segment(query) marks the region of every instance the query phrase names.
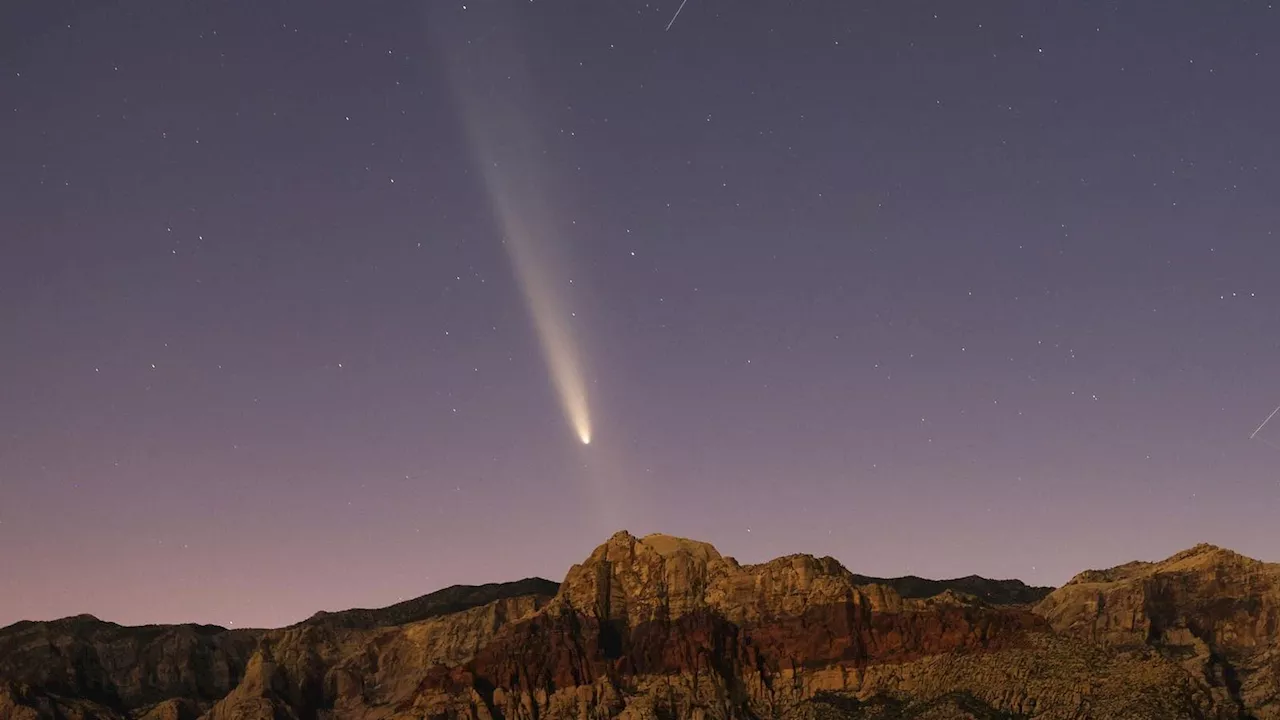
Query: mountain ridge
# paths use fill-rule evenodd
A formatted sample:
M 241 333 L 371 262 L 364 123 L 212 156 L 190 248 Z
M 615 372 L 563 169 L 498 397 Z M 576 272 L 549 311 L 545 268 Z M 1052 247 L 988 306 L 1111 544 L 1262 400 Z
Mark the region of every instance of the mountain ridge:
M 1229 718 L 1280 719 L 1280 567 L 1203 543 L 1158 561 L 1081 572 L 1060 588 L 1034 588 L 1016 580 L 880 578 L 854 574 L 833 558 L 794 554 L 746 566 L 707 543 L 661 534 L 636 537 L 624 531 L 615 534 L 567 572 L 562 584 L 537 578 L 475 586 L 454 586 L 384 608 L 323 612 L 282 629 L 232 630 L 210 625 L 119 626 L 85 614 L 43 623 L 23 621 L 0 630 L 0 720 L 316 720 L 403 718 L 517 720 L 593 717 L 662 718 L 1045 718 Z

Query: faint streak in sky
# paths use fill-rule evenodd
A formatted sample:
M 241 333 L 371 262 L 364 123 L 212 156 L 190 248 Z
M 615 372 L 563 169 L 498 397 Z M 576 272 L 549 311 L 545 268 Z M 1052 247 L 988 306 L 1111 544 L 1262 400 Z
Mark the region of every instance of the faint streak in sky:
M 1250 440 L 1257 440 L 1273 448 L 1280 449 L 1280 447 L 1273 443 L 1262 437 L 1258 437 L 1261 432 L 1265 427 L 1280 411 L 1280 406 L 1278 406 L 1250 435 Z
M 1257 436 L 1263 429 L 1280 411 L 1280 406 L 1277 407 L 1255 430 L 1250 436 L 1250 439 L 1255 439 Z
M 676 12 L 671 19 L 669 23 L 666 27 L 664 31 L 669 31 L 683 9 L 688 0 L 682 0 L 682 1 Z

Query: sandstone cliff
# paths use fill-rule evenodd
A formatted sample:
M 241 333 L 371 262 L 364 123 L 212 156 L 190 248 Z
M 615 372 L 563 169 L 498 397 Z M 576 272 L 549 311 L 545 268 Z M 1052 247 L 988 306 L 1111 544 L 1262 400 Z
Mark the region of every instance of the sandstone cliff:
M 569 572 L 558 595 L 543 612 L 498 634 L 493 644 L 461 667 L 439 668 L 413 706 L 416 713 L 442 718 L 681 717 L 906 717 L 1175 718 L 1236 717 L 1236 709 L 1217 698 L 1210 685 L 1154 651 L 1117 652 L 1082 639 L 1055 634 L 1050 624 L 1024 606 L 996 606 L 950 589 L 934 599 L 904 598 L 888 585 L 866 585 L 833 559 L 792 556 L 757 565 L 741 565 L 704 544 L 663 536 L 637 538 L 620 532 Z
M 1243 713 L 1261 720 L 1280 718 L 1280 571 L 1280 564 L 1260 562 L 1212 545 L 1200 545 L 1157 563 L 1134 562 L 1107 570 L 1083 572 L 1043 600 L 1035 609 L 1058 630 L 1114 649 L 1152 648 L 1180 663 L 1192 674 L 1203 677 L 1220 699 L 1238 706 Z
M 745 566 L 704 543 L 667 536 L 618 533 L 569 570 L 562 585 L 536 580 L 474 588 L 453 588 L 388 608 L 325 613 L 281 630 L 235 631 L 199 626 L 125 628 L 83 617 L 48 623 L 23 623 L 0 630 L 0 720 L 84 719 L 190 720 L 433 719 L 737 718 L 1102 719 L 1280 718 L 1276 567 L 1204 545 L 1162 561 L 1087 572 L 1052 593 L 1013 581 L 880 579 L 853 574 L 834 559 L 797 555 Z

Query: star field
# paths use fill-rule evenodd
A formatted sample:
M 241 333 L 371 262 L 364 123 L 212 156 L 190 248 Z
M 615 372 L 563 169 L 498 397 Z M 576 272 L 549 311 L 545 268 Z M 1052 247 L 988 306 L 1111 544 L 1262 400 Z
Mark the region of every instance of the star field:
M 1280 9 L 1268 3 L 690 2 L 680 3 L 410 2 L 99 3 L 21 0 L 0 10 L 0 578 L 0 624 L 89 612 L 111 621 L 283 625 L 322 609 L 384 605 L 449 585 L 562 574 L 617 528 L 698 537 L 749 563 L 792 552 L 832 555 L 863 575 L 992 576 L 1059 585 L 1080 569 L 1162 556 L 1207 541 L 1268 560 L 1280 559 L 1280 425 L 1248 437 L 1280 401 L 1280 99 Z M 589 448 L 570 429 L 507 244 L 535 211 L 557 321 L 579 350 L 579 376 L 592 413 Z M 538 148 L 494 170 L 472 140 L 476 123 L 501 120 Z M 492 173 L 520 171 L 547 200 L 519 193 L 510 224 L 495 211 Z M 520 116 L 467 115 L 467 95 L 524 98 Z

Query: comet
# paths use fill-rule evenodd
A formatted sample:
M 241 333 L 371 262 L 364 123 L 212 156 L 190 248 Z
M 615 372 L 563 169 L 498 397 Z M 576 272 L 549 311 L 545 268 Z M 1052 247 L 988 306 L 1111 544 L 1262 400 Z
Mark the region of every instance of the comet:
M 551 190 L 559 185 L 548 166 L 544 144 L 536 130 L 536 105 L 527 89 L 534 86 L 522 57 L 511 49 L 518 44 L 502 38 L 498 29 L 487 48 L 452 47 L 449 62 L 464 126 L 502 237 L 502 243 L 540 346 L 541 353 L 563 413 L 575 437 L 586 447 L 592 441 L 592 427 L 582 355 L 576 339 L 575 316 L 569 309 L 567 293 L 569 282 L 560 231 L 570 225 Z M 484 55 L 470 65 L 477 51 Z
M 484 176 L 496 216 L 503 231 L 503 244 L 522 294 L 555 390 L 568 423 L 583 445 L 589 445 L 592 434 L 587 390 L 581 358 L 571 323 L 573 316 L 567 309 L 561 288 L 567 287 L 567 280 L 557 277 L 555 257 L 556 250 L 550 199 L 546 197 L 545 184 L 529 148 L 523 147 L 508 133 L 505 138 L 488 135 L 478 154 L 484 158 Z
M 571 316 L 564 308 L 549 270 L 540 256 L 536 242 L 543 238 L 540 233 L 511 215 L 511 209 L 505 207 L 510 198 L 501 189 L 494 194 L 506 231 L 505 246 L 523 295 L 563 411 L 570 425 L 583 445 L 590 445 L 591 426 L 587 392 L 579 352 L 568 320 Z M 492 183 L 500 188 L 504 187 L 504 178 L 499 178 Z

